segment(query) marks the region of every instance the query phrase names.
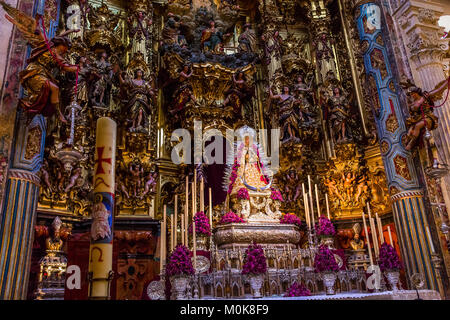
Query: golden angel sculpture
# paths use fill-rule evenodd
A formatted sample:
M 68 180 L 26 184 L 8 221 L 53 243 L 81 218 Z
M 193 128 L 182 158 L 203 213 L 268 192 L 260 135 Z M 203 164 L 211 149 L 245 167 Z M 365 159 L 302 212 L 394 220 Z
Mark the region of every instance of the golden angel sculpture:
M 433 113 L 433 109 L 435 106 L 434 101 L 439 100 L 442 93 L 449 87 L 450 78 L 441 82 L 430 92 L 424 91 L 420 88 L 416 86 L 409 80 L 400 84 L 406 91 L 408 98 L 408 108 L 411 116 L 406 119 L 406 124 L 408 128 L 407 139 L 405 149 L 411 151 L 417 144 L 419 139 L 423 134 L 425 130 L 433 130 L 438 128 L 438 117 Z
M 28 114 L 32 115 L 41 114 L 46 117 L 50 117 L 57 113 L 61 122 L 66 122 L 61 110 L 60 101 L 60 90 L 58 82 L 52 74 L 52 70 L 57 68 L 61 71 L 70 72 L 77 72 L 77 66 L 68 64 L 63 57 L 71 46 L 71 42 L 67 35 L 72 32 L 76 32 L 79 30 L 69 30 L 47 41 L 42 27 L 43 20 L 39 16 L 35 19 L 12 7 L 3 1 L 0 1 L 0 3 L 7 13 L 6 19 L 13 23 L 22 33 L 32 48 L 30 56 L 27 61 L 28 65 L 24 70 L 19 73 L 20 82 L 26 92 L 26 97 L 20 100 L 19 104 Z

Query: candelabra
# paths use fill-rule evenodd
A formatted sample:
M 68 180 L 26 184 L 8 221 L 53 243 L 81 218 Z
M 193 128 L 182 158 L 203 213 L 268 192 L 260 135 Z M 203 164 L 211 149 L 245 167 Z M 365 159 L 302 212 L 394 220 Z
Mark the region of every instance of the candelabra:
M 447 241 L 449 241 L 449 228 L 446 223 L 443 208 L 446 204 L 440 203 L 437 192 L 438 187 L 441 183 L 441 179 L 448 174 L 449 168 L 447 164 L 438 162 L 435 158 L 432 166 L 428 167 L 425 171 L 429 178 L 434 179 L 435 181 L 436 192 L 435 193 L 435 202 L 430 204 L 436 208 L 440 218 L 441 222 L 441 231 L 445 236 Z

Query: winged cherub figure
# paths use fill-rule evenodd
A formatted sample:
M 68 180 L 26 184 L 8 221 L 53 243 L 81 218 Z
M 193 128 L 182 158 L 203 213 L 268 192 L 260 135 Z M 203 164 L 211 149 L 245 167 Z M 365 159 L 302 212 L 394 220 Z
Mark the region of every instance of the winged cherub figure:
M 69 30 L 53 38 L 47 42 L 39 23 L 42 19 L 37 14 L 37 20 L 12 7 L 3 1 L 0 1 L 0 3 L 7 13 L 6 19 L 12 23 L 22 32 L 24 37 L 32 47 L 30 57 L 27 61 L 27 67 L 19 73 L 19 78 L 20 82 L 27 94 L 26 98 L 21 99 L 19 104 L 27 113 L 32 115 L 41 114 L 46 117 L 50 117 L 57 113 L 61 121 L 65 123 L 67 122 L 62 113 L 59 94 L 60 90 L 58 82 L 52 74 L 52 70 L 57 68 L 61 71 L 70 72 L 77 72 L 77 66 L 68 64 L 63 57 L 71 46 L 71 42 L 67 35 L 73 32 L 77 32 L 80 30 Z

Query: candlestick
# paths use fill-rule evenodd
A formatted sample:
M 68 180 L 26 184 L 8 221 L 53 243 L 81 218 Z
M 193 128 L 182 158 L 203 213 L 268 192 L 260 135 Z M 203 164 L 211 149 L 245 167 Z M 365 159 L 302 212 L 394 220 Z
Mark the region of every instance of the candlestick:
M 163 244 L 162 240 L 163 228 L 163 223 L 161 223 L 160 232 L 159 242 L 160 246 L 160 271 L 162 274 L 163 266 Z
M 211 229 L 212 229 L 213 224 L 212 226 L 212 191 L 210 187 L 209 190 L 209 217 Z
M 389 237 L 390 245 L 395 248 L 394 245 L 391 232 L 390 226 L 388 226 L 387 229 L 388 229 L 388 233 Z
M 428 226 L 426 226 L 426 228 L 427 234 L 431 249 L 432 253 L 435 253 L 435 250 L 433 242 L 431 236 L 430 231 Z
M 328 196 L 326 192 L 325 194 L 326 206 L 327 212 L 327 216 L 330 221 L 331 221 L 329 207 Z
M 380 245 L 384 243 L 385 242 L 383 233 L 383 229 L 382 222 L 378 215 L 378 213 L 376 213 L 376 219 L 378 226 L 379 230 L 380 244 Z
M 370 238 L 368 234 L 367 224 L 366 223 L 365 216 L 364 212 L 362 212 L 363 224 L 365 232 L 367 244 L 369 256 L 371 266 L 372 264 L 373 266 L 373 259 L 372 255 L 370 242 Z
M 316 185 L 315 183 L 315 191 L 316 201 L 317 209 L 318 217 L 320 218 L 321 215 L 320 208 L 318 193 L 317 183 Z
M 174 235 L 174 245 L 176 248 L 177 242 L 177 233 L 178 219 L 177 215 L 178 211 L 178 196 L 176 193 L 175 198 L 175 202 L 174 219 L 175 224 Z

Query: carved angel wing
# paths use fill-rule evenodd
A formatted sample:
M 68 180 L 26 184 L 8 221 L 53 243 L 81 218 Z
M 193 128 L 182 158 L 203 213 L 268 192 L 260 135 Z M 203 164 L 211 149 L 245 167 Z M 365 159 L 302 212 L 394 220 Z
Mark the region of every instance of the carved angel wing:
M 1 0 L 0 3 L 8 15 L 5 15 L 6 19 L 15 25 L 23 34 L 25 38 L 33 48 L 37 47 L 43 44 L 44 40 L 43 36 L 39 28 L 38 21 L 24 13 L 12 7 L 8 4 Z
M 437 84 L 435 88 L 430 92 L 429 91 L 429 96 L 430 96 L 432 100 L 437 101 L 443 99 L 443 94 L 449 87 L 449 83 L 450 79 L 446 79 L 448 80 L 444 80 Z

